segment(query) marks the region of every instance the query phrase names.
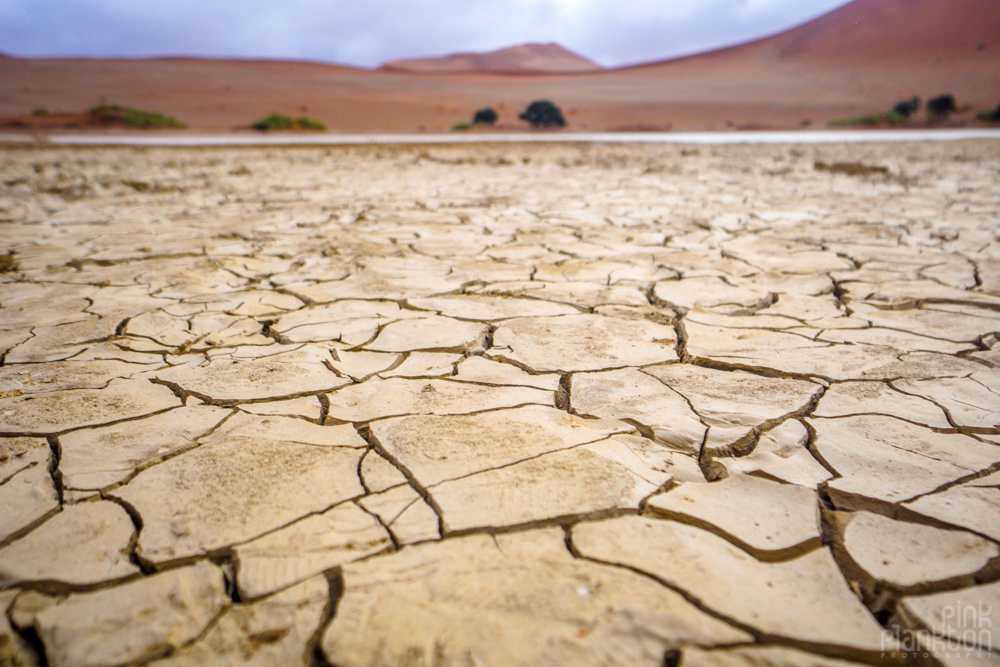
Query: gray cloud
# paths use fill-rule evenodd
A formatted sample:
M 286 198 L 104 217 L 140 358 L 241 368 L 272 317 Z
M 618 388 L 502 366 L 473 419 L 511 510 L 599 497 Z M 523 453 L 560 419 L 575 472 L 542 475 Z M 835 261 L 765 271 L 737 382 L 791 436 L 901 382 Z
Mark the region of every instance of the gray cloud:
M 221 0 L 177 0 L 155 3 L 138 0 L 0 0 L 0 48 L 10 54 L 27 56 L 58 55 L 121 56 L 192 55 L 307 59 L 373 67 L 387 60 L 464 51 L 484 51 L 529 41 L 556 42 L 609 66 L 662 59 L 749 40 L 790 27 L 848 2 L 844 0 L 641 0 L 613 5 L 605 0 L 510 0 L 499 2 L 380 0 L 357 2 L 310 0 L 243 0 L 239 5 Z

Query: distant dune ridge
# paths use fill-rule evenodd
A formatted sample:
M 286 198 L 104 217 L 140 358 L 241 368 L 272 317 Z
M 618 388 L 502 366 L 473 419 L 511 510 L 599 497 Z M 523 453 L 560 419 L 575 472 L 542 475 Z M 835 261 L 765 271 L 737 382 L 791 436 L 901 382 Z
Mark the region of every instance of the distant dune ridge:
M 856 0 L 802 25 L 769 37 L 732 47 L 690 57 L 708 56 L 729 57 L 767 54 L 777 60 L 872 62 L 876 60 L 964 54 L 971 50 L 1000 46 L 1000 2 L 996 0 Z M 649 65 L 670 63 L 673 59 Z
M 0 58 L 0 116 L 23 118 L 26 124 L 48 122 L 31 116 L 31 110 L 44 106 L 55 117 L 60 112 L 80 113 L 103 100 L 176 117 L 194 131 L 233 131 L 273 112 L 319 119 L 334 132 L 436 132 L 470 120 L 477 109 L 492 107 L 500 114 L 496 130 L 528 129 L 517 117 L 532 100 L 553 100 L 563 111 L 571 131 L 637 130 L 788 129 L 806 126 L 823 127 L 828 120 L 890 110 L 897 101 L 948 93 L 973 110 L 995 109 L 1000 102 L 1000 0 L 856 0 L 805 24 L 762 40 L 686 57 L 608 70 L 555 44 L 528 44 L 483 54 L 465 54 L 391 62 L 376 70 L 310 62 L 190 58 L 117 59 L 62 58 L 58 59 Z M 972 122 L 971 110 L 951 122 Z
M 459 53 L 438 57 L 397 60 L 384 63 L 379 69 L 383 71 L 425 73 L 454 73 L 458 72 L 503 73 L 570 73 L 593 72 L 605 69 L 596 63 L 557 44 L 527 43 L 485 53 Z

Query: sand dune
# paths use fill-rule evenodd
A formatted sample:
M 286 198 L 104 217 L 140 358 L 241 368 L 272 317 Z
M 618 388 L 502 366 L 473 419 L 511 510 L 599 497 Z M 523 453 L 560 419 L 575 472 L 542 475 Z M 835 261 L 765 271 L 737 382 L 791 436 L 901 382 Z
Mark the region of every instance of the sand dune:
M 479 72 L 522 74 L 529 73 L 569 73 L 592 72 L 605 69 L 596 63 L 557 44 L 546 44 L 528 43 L 486 53 L 458 53 L 439 57 L 398 60 L 385 63 L 379 69 L 383 71 L 426 73 Z
M 319 118 L 334 132 L 444 132 L 457 122 L 469 120 L 474 110 L 491 104 L 500 113 L 499 131 L 526 128 L 516 117 L 532 99 L 550 98 L 562 108 L 572 131 L 756 128 L 822 127 L 829 119 L 889 109 L 897 100 L 917 95 L 925 98 L 945 92 L 954 94 L 960 103 L 980 110 L 1000 104 L 1000 4 L 993 0 L 857 0 L 812 22 L 767 39 L 691 57 L 612 70 L 575 74 L 507 74 L 463 72 L 425 76 L 396 71 L 379 71 L 307 62 L 171 58 L 134 60 L 0 58 L 0 115 L 28 114 L 39 105 L 53 111 L 80 111 L 104 100 L 165 112 L 184 121 L 194 131 L 228 131 L 247 126 L 258 117 L 275 111 Z M 969 122 L 972 113 L 959 116 L 956 122 Z

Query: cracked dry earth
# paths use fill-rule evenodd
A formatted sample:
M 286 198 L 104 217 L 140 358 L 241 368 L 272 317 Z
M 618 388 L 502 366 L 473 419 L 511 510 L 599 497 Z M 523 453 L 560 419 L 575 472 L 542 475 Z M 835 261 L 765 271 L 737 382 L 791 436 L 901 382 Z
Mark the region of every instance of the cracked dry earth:
M 556 146 L 194 150 L 6 149 L 0 167 L 0 252 L 11 251 L 0 277 L 0 665 L 611 665 L 758 666 L 881 664 L 1000 665 L 1000 608 L 1000 144 L 982 143 L 689 148 Z M 887 168 L 829 170 L 843 161 Z

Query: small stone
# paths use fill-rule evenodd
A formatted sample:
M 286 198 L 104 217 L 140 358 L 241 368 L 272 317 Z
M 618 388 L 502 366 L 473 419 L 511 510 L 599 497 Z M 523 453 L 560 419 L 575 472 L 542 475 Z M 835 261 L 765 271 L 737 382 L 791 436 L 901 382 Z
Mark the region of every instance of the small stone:
M 813 550 L 820 545 L 820 532 L 818 502 L 815 492 L 807 488 L 741 475 L 710 484 L 685 484 L 650 498 L 648 505 L 658 512 L 718 533 L 722 532 L 742 548 L 760 559 L 787 558 Z
M 128 552 L 135 529 L 127 513 L 115 503 L 99 501 L 68 506 L 30 533 L 0 550 L 0 588 L 30 582 L 55 582 L 71 585 L 92 585 L 139 574 L 140 570 L 130 562 Z
M 875 579 L 903 588 L 975 574 L 1000 553 L 996 544 L 966 532 L 941 529 L 919 524 L 908 523 L 865 512 L 854 512 L 842 518 L 844 544 L 849 555 L 866 573 Z
M 494 334 L 494 348 L 488 352 L 491 356 L 505 358 L 539 372 L 569 371 L 587 371 L 646 365 L 677 360 L 675 330 L 671 327 L 642 320 L 631 320 L 582 314 L 556 317 L 514 319 L 502 323 Z
M 228 603 L 222 570 L 204 561 L 195 565 L 168 571 L 116 587 L 71 595 L 57 605 L 40 612 L 35 619 L 35 625 L 50 664 L 98 667 L 143 661 L 177 649 L 198 636 Z
M 237 583 L 241 599 L 246 600 L 254 599 L 284 588 L 341 565 L 391 548 L 392 544 L 386 531 L 372 516 L 351 502 L 309 517 L 239 546 L 234 551 L 237 564 Z

